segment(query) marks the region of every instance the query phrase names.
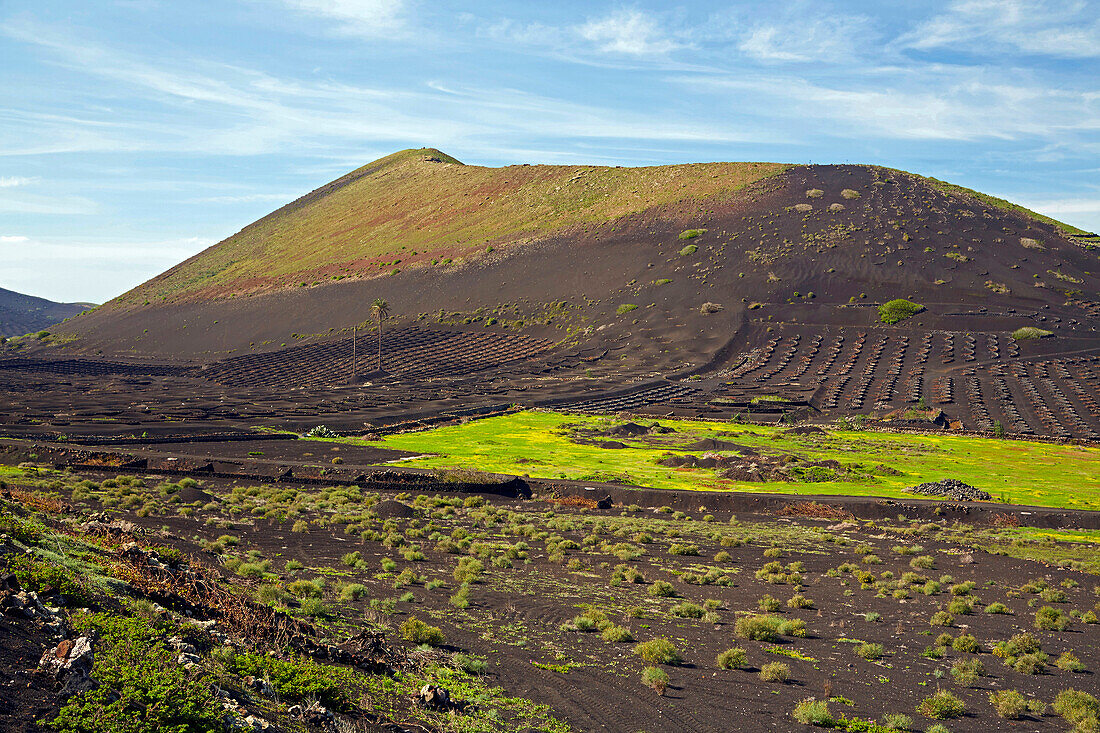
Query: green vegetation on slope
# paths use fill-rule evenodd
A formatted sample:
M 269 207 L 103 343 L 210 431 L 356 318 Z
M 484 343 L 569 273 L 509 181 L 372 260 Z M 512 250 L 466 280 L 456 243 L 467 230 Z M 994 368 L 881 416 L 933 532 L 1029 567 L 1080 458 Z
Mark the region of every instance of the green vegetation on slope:
M 1071 235 L 1081 235 L 1089 233 L 1071 225 L 1035 212 L 1031 210 L 1003 199 L 931 177 L 925 177 L 931 186 L 945 193 L 977 200 L 987 205 L 1012 213 L 1040 221 L 1053 226 Z
M 753 182 L 782 172 L 787 166 L 768 163 L 713 163 L 637 168 L 589 166 L 516 166 L 497 168 L 464 165 L 434 149 L 404 150 L 363 167 L 259 220 L 234 235 L 121 297 L 122 302 L 134 305 L 188 297 L 224 297 L 266 287 L 302 286 L 347 277 L 371 277 L 417 265 L 440 265 L 469 254 L 486 252 L 486 245 L 531 240 L 567 228 L 600 225 L 656 206 L 732 193 Z
M 661 437 L 664 446 L 618 437 L 631 447 L 622 451 L 575 443 L 568 434 L 573 427 L 605 428 L 613 424 L 606 418 L 549 412 L 523 412 L 428 431 L 390 436 L 382 441 L 386 447 L 435 455 L 402 463 L 407 466 L 427 468 L 462 467 L 536 477 L 619 482 L 663 489 L 740 491 L 797 494 L 910 497 L 902 488 L 951 476 L 988 491 L 996 498 L 1019 504 L 1100 510 L 1100 448 L 946 435 L 885 434 L 857 431 L 831 431 L 826 435 L 785 435 L 781 427 L 664 419 L 660 423 L 678 431 Z M 741 482 L 717 477 L 713 469 L 664 467 L 655 463 L 669 452 L 701 456 L 708 451 L 693 451 L 677 448 L 703 438 L 728 439 L 768 454 L 793 453 L 813 461 L 836 460 L 844 464 L 860 464 L 866 470 L 847 480 Z M 873 470 L 881 464 L 900 473 Z M 1051 466 L 1057 466 L 1057 480 L 1051 480 Z

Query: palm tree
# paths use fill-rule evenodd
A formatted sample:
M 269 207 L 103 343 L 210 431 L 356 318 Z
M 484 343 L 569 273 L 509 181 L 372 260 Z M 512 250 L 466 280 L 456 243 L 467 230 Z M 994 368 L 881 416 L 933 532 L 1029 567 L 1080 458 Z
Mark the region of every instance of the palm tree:
M 376 298 L 371 305 L 371 312 L 375 315 L 378 320 L 378 370 L 382 372 L 382 325 L 383 321 L 389 314 L 389 304 L 384 298 Z

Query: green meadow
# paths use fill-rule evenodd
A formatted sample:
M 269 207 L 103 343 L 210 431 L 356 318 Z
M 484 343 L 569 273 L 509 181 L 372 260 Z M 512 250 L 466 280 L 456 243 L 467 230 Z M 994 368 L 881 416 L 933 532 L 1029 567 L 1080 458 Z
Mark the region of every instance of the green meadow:
M 917 435 L 828 429 L 825 435 L 791 435 L 782 427 L 682 420 L 659 420 L 675 433 L 616 439 L 629 446 L 624 449 L 608 449 L 573 442 L 572 429 L 579 427 L 603 430 L 622 421 L 603 417 L 540 411 L 526 411 L 426 431 L 388 436 L 375 445 L 428 455 L 400 464 L 420 468 L 465 468 L 542 478 L 617 482 L 660 489 L 733 491 L 815 495 L 839 495 L 913 498 L 902 489 L 923 482 L 952 477 L 987 491 L 998 500 L 1015 504 L 1100 510 L 1100 448 L 935 434 Z M 852 480 L 797 482 L 741 482 L 719 478 L 713 469 L 663 467 L 656 462 L 669 452 L 702 456 L 709 451 L 689 451 L 681 447 L 707 437 L 730 441 L 773 455 L 789 454 L 807 461 L 835 460 L 854 469 Z M 874 470 L 881 465 L 899 474 Z M 349 443 L 362 440 L 341 438 Z

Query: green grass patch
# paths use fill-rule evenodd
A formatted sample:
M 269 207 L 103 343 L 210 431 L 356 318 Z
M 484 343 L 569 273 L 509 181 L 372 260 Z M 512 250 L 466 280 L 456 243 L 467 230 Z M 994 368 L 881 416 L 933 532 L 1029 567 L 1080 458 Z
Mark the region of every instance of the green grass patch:
M 595 480 L 592 476 L 613 476 L 622 483 L 665 489 L 913 498 L 902 491 L 905 487 L 950 476 L 990 492 L 996 499 L 1018 504 L 1081 509 L 1100 509 L 1100 448 L 938 434 L 916 435 L 837 430 L 822 436 L 789 436 L 779 427 L 682 420 L 661 420 L 678 432 L 643 440 L 625 439 L 631 450 L 610 451 L 572 441 L 567 425 L 604 430 L 614 422 L 608 418 L 551 412 L 527 411 L 427 431 L 386 436 L 380 444 L 389 448 L 433 455 L 405 462 L 411 467 L 442 469 L 460 467 L 549 479 Z M 719 478 L 714 470 L 699 468 L 671 468 L 656 464 L 669 451 L 689 453 L 676 447 L 704 438 L 729 439 L 768 453 L 795 453 L 813 461 L 832 459 L 869 468 L 884 463 L 897 471 L 899 475 L 860 473 L 848 480 L 743 482 Z M 1050 465 L 1058 466 L 1059 481 L 1050 482 Z M 1092 542 L 1091 534 L 1068 534 L 1081 542 Z M 340 438 L 340 442 L 364 444 L 359 438 Z

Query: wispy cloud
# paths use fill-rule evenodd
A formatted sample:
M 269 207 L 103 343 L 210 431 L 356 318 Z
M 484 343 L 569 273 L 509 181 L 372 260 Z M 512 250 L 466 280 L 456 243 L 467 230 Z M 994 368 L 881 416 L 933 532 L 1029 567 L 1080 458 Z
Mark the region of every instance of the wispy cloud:
M 623 8 L 614 11 L 606 17 L 591 19 L 576 29 L 580 37 L 594 44 L 601 52 L 633 55 L 659 55 L 666 54 L 682 46 L 669 36 L 656 17 L 640 10 Z
M 1086 58 L 1100 56 L 1100 21 L 1094 4 L 1077 0 L 953 0 L 945 11 L 921 23 L 898 41 L 900 46 L 921 50 L 930 50 L 940 48 L 958 48 L 969 53 L 981 55 L 991 50 L 1009 49 L 1015 52 L 1069 58 Z
M 1056 139 L 1100 130 L 1100 119 L 1095 110 L 1100 94 L 1050 88 L 1039 84 L 1011 83 L 986 71 L 963 68 L 941 67 L 910 72 L 885 81 L 874 76 L 842 85 L 815 81 L 799 77 L 679 77 L 681 84 L 699 89 L 735 91 L 738 105 L 767 104 L 773 116 L 816 120 L 830 125 L 826 130 L 836 136 L 869 135 L 882 139 L 975 141 L 993 139 L 1011 140 L 1028 137 L 1040 140 Z
M 406 24 L 404 0 L 281 0 L 282 4 L 301 13 L 318 17 L 335 22 L 337 30 L 344 33 L 373 37 L 390 35 L 403 29 Z
M 767 63 L 782 62 L 819 62 L 833 64 L 850 63 L 856 54 L 857 47 L 875 40 L 877 34 L 870 19 L 864 16 L 851 16 L 835 13 L 822 13 L 813 8 L 799 4 L 787 9 L 780 18 L 767 22 L 752 24 L 751 29 L 742 35 L 738 47 L 748 57 Z
M 0 177 L 0 188 L 11 188 L 25 186 L 33 183 L 38 179 L 27 177 L 10 176 L 8 177 Z
M 30 241 L 28 237 L 20 235 L 0 235 L 0 244 L 19 244 Z

